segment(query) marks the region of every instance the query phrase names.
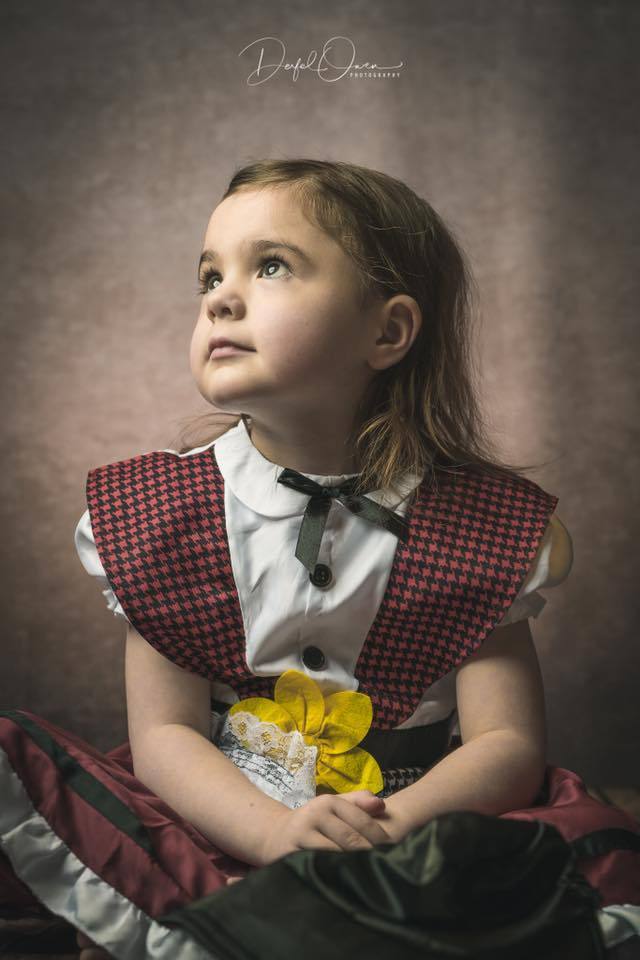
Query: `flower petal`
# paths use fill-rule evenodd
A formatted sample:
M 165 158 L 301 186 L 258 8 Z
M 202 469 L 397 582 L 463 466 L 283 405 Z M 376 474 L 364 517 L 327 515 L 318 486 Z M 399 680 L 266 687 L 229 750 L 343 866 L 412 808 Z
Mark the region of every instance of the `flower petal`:
M 346 753 L 337 755 L 327 754 L 321 747 L 317 761 L 317 774 L 316 779 L 317 787 L 328 787 L 339 793 L 349 792 L 354 790 L 367 789 L 377 794 L 384 788 L 384 780 L 380 767 L 373 756 L 358 746 Z
M 235 703 L 229 709 L 228 713 L 233 714 L 244 710 L 256 716 L 263 721 L 275 723 L 281 729 L 288 732 L 292 731 L 296 729 L 295 723 L 292 717 L 287 711 L 272 700 L 260 697 L 255 697 L 242 700 Z
M 319 738 L 325 745 L 328 753 L 339 754 L 351 749 L 363 739 L 371 725 L 373 713 L 372 701 L 368 695 L 352 691 L 338 691 L 325 698 L 325 708 L 326 714 Z
M 317 735 L 320 731 L 325 713 L 324 697 L 318 684 L 304 673 L 296 670 L 291 669 L 282 673 L 278 678 L 275 685 L 274 698 L 280 706 L 290 714 L 300 732 L 311 735 Z

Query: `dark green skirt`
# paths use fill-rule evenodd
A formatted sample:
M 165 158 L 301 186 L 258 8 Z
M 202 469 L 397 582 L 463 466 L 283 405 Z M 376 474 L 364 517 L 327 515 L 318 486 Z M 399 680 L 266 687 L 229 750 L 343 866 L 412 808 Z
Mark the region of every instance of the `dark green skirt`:
M 300 850 L 252 873 L 239 882 L 156 919 L 182 928 L 216 957 L 226 960 L 320 960 L 361 957 L 385 960 L 442 960 L 457 957 L 485 957 L 492 960 L 590 960 L 605 957 L 605 946 L 596 915 L 601 896 L 575 869 L 577 852 L 552 825 L 541 822 L 509 820 L 468 811 L 442 814 L 407 835 L 401 842 L 359 851 Z

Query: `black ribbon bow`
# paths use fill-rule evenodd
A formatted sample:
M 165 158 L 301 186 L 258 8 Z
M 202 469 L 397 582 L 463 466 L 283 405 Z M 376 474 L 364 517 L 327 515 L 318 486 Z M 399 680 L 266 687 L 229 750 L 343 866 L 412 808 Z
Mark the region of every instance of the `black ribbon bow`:
M 310 573 L 314 571 L 324 530 L 332 499 L 337 499 L 353 513 L 362 517 L 375 525 L 390 531 L 400 539 L 406 541 L 409 529 L 406 519 L 364 495 L 354 495 L 357 478 L 353 477 L 338 485 L 330 485 L 324 486 L 290 468 L 284 468 L 278 477 L 277 482 L 310 496 L 299 532 L 295 553 L 296 558 L 300 560 Z

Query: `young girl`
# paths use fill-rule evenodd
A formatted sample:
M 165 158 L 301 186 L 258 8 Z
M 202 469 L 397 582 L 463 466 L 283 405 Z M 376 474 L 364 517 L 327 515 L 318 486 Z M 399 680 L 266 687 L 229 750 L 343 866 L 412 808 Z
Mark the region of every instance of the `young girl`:
M 39 904 L 76 927 L 83 957 L 204 957 L 210 955 L 161 919 L 165 913 L 216 891 L 295 850 L 317 848 L 346 851 L 397 842 L 436 815 L 455 809 L 553 823 L 567 840 L 607 828 L 618 828 L 580 867 L 606 905 L 627 903 L 640 914 L 638 825 L 627 813 L 591 798 L 577 773 L 547 764 L 543 688 L 528 618 L 537 617 L 546 602 L 539 591 L 562 583 L 572 566 L 571 538 L 555 510 L 558 498 L 491 454 L 474 397 L 469 350 L 472 282 L 462 251 L 434 209 L 402 183 L 380 172 L 348 164 L 311 160 L 271 160 L 239 169 L 209 220 L 199 267 L 200 308 L 191 343 L 190 364 L 199 393 L 221 413 L 215 431 L 197 446 L 152 451 L 90 470 L 75 542 L 82 564 L 100 583 L 112 613 L 127 621 L 125 664 L 129 740 L 106 754 L 29 710 L 0 713 L 0 902 L 33 909 Z

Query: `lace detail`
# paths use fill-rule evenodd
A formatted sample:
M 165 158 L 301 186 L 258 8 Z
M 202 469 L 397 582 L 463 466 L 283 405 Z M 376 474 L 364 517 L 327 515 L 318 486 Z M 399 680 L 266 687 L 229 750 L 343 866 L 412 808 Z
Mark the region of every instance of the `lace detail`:
M 233 714 L 226 713 L 223 717 L 211 716 L 211 740 L 249 779 L 265 793 L 292 808 L 300 807 L 316 795 L 316 769 L 317 747 L 307 745 L 300 731 L 284 731 L 274 723 L 263 721 L 249 711 L 239 711 Z

